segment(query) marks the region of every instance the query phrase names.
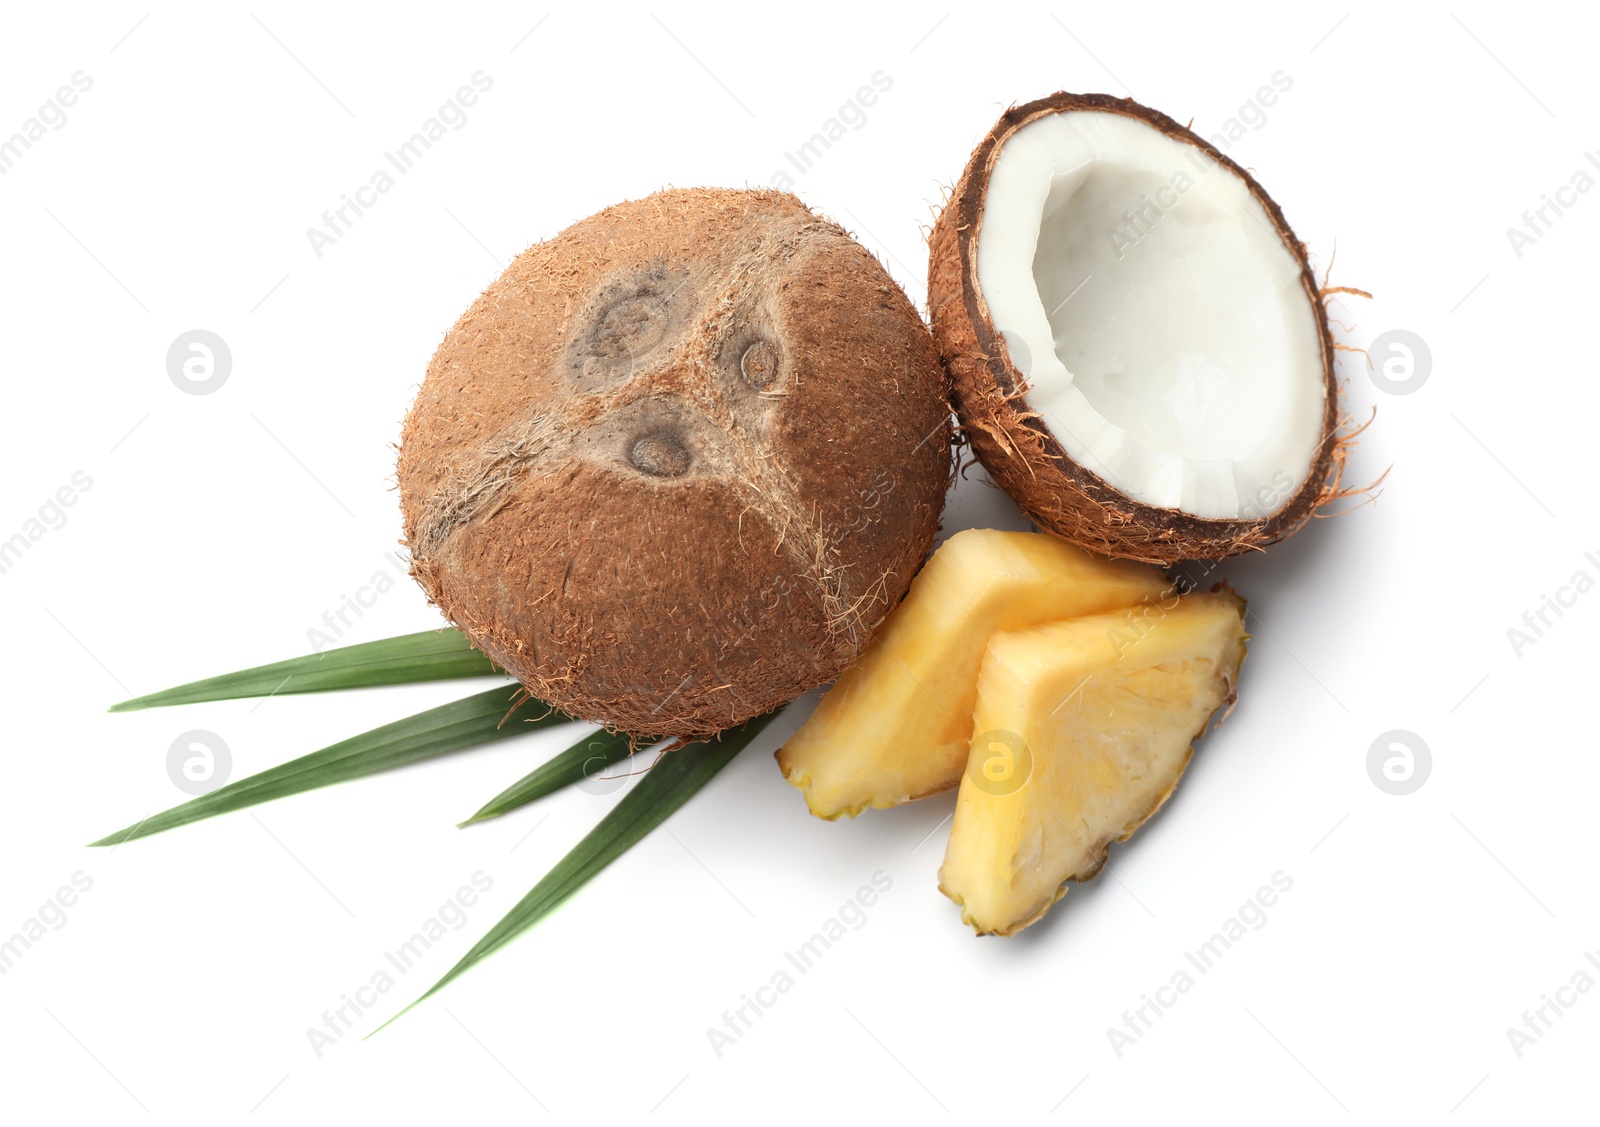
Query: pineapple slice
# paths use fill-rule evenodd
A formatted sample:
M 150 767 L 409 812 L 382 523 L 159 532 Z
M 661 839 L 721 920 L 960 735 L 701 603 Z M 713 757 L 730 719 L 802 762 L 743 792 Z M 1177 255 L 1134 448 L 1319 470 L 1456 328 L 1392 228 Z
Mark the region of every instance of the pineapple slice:
M 805 725 L 777 753 L 784 776 L 804 793 L 811 813 L 830 820 L 871 807 L 891 806 L 957 786 L 967 761 L 979 667 L 991 634 L 1144 603 L 1172 590 L 1158 568 L 1097 558 L 1046 534 L 967 529 L 941 545 L 915 579 L 904 602 L 892 612 L 866 650 L 825 695 Z
M 1167 800 L 1190 759 L 1192 744 L 1221 706 L 1233 703 L 1236 678 L 1245 652 L 1244 601 L 1223 585 L 1209 593 L 1192 594 L 1135 610 L 1103 614 L 994 636 L 982 661 L 969 762 L 962 781 L 939 885 L 979 934 L 1012 934 L 1040 918 L 1065 891 L 1065 881 L 1092 878 L 1105 861 L 1110 841 L 1126 839 Z

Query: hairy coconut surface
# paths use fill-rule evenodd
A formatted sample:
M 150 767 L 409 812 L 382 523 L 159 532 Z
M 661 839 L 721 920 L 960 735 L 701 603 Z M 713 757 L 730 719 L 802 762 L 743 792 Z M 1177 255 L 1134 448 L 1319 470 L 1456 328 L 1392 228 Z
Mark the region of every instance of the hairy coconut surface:
M 1233 555 L 1281 539 L 1304 525 L 1319 507 L 1339 496 L 1348 435 L 1341 437 L 1332 337 L 1306 254 L 1275 203 L 1246 171 L 1176 121 L 1128 99 L 1061 93 L 1007 111 L 979 146 L 937 221 L 930 240 L 929 300 L 936 340 L 953 378 L 953 400 L 973 450 L 1001 487 L 1040 525 L 1093 551 L 1158 563 Z
M 845 670 L 905 591 L 932 544 L 951 470 L 946 379 L 927 328 L 873 255 L 791 195 L 774 191 L 674 189 L 610 208 L 525 251 L 461 318 L 439 347 L 404 427 L 397 474 L 414 575 L 445 614 L 540 699 L 625 732 L 681 736 L 712 734 L 782 704 Z

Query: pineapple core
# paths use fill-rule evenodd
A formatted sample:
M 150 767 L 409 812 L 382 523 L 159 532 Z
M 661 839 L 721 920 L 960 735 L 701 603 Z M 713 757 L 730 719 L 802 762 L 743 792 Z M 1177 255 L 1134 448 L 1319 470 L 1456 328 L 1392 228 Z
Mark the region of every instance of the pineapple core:
M 1156 601 L 1171 589 L 1156 567 L 1100 559 L 1045 534 L 970 529 L 956 534 L 936 551 L 861 657 L 830 689 L 806 723 L 776 756 L 786 779 L 804 792 L 811 813 L 830 820 L 872 807 L 888 807 L 957 786 L 967 762 L 980 662 L 992 634 Z
M 941 875 L 941 891 L 962 906 L 964 920 L 982 934 L 1011 934 L 1037 920 L 1065 892 L 1065 881 L 1090 879 L 1105 861 L 1109 842 L 1128 838 L 1169 797 L 1190 758 L 1193 742 L 1221 706 L 1230 703 L 1245 650 L 1244 601 L 1225 587 L 1127 611 L 1101 614 L 997 635 L 989 641 L 977 683 L 974 729 Z

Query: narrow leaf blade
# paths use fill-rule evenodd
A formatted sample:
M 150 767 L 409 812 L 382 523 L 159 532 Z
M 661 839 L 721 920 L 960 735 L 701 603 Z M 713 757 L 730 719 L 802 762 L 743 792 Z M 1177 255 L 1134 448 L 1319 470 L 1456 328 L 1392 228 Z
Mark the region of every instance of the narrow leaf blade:
M 514 695 L 522 690 L 503 686 L 428 710 L 369 731 L 217 789 L 90 844 L 108 846 L 280 798 L 397 767 L 406 764 L 567 722 L 570 718 L 540 702 L 526 701 L 514 709 L 528 719 L 512 716 Z
M 590 733 L 501 792 L 460 825 L 465 826 L 496 817 L 599 773 L 608 767 L 629 758 L 635 745 L 644 748 L 659 742 L 656 737 L 644 737 L 634 742 L 627 734 L 600 729 Z
M 388 1025 L 539 922 L 596 875 L 649 834 L 710 781 L 777 715 L 776 711 L 755 718 L 709 742 L 693 744 L 664 754 L 639 782 L 533 889 L 433 986 L 384 1025 Z
M 120 712 L 216 700 L 345 689 L 502 674 L 500 670 L 457 629 L 427 631 L 329 650 L 192 682 L 115 704 L 109 711 Z

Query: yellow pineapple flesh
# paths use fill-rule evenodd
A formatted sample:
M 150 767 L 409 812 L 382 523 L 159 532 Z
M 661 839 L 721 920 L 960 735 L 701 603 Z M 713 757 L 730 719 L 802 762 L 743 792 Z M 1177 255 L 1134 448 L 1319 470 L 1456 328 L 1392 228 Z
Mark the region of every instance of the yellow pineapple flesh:
M 1098 558 L 1043 533 L 966 530 L 955 535 L 935 552 L 866 650 L 824 696 L 813 715 L 777 754 L 784 776 L 804 793 L 811 812 L 829 820 L 870 807 L 887 807 L 957 786 L 967 762 L 979 668 L 986 644 L 994 633 L 1152 602 L 1171 590 L 1162 572 L 1150 566 Z
M 972 737 L 940 880 L 941 890 L 963 908 L 963 919 L 981 934 L 1012 934 L 1040 918 L 1065 891 L 1065 881 L 1090 879 L 1105 861 L 1110 841 L 1124 841 L 1167 800 L 1189 761 L 1193 743 L 1219 708 L 1230 703 L 1245 650 L 1244 601 L 1224 586 L 1212 592 L 1170 597 L 1156 605 L 998 634 L 990 640 L 979 675 Z

